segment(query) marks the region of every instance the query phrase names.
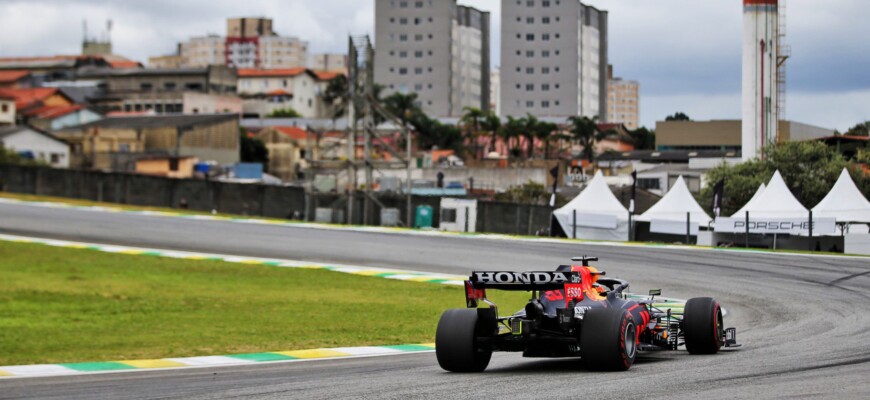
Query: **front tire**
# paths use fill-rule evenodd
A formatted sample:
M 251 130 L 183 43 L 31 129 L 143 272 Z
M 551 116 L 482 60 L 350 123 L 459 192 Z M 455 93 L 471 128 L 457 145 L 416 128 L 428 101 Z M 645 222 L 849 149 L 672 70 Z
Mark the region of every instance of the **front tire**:
M 691 354 L 714 354 L 718 352 L 723 343 L 723 319 L 720 305 L 715 299 L 707 297 L 702 298 L 692 298 L 687 301 L 685 308 L 682 324 L 686 349 Z
M 588 310 L 584 317 L 580 340 L 582 358 L 586 367 L 593 370 L 620 371 L 628 370 L 633 364 L 637 353 L 637 328 L 633 319 L 628 311 L 621 309 L 602 308 Z
M 445 370 L 453 372 L 482 372 L 488 366 L 492 353 L 491 349 L 479 348 L 477 337 L 487 335 L 483 330 L 483 324 L 478 317 L 478 309 L 449 309 L 443 313 L 439 321 L 436 333 L 436 355 L 439 365 Z

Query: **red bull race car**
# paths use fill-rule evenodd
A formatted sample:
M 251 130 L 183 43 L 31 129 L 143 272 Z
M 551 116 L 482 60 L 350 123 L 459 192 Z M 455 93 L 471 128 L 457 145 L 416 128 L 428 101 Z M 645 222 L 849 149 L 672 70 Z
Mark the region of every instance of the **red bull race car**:
M 454 372 L 482 372 L 488 365 L 494 351 L 522 352 L 524 357 L 580 357 L 587 368 L 595 370 L 626 370 L 631 367 L 639 351 L 676 350 L 683 345 L 690 354 L 715 354 L 723 347 L 732 348 L 738 347 L 735 328 L 724 328 L 722 307 L 715 299 L 707 297 L 692 298 L 685 302 L 667 299 L 656 299 L 661 290 L 652 290 L 647 297 L 628 294 L 629 283 L 620 279 L 605 278 L 605 273 L 588 264 L 598 258 L 585 256 L 571 259 L 581 265 L 561 265 L 554 271 L 511 272 L 507 271 L 475 271 L 465 283 L 467 309 L 448 309 L 441 316 L 436 333 L 436 356 L 441 368 Z M 525 308 L 510 316 L 498 316 L 497 306 L 486 298 L 486 289 L 531 291 L 532 295 Z

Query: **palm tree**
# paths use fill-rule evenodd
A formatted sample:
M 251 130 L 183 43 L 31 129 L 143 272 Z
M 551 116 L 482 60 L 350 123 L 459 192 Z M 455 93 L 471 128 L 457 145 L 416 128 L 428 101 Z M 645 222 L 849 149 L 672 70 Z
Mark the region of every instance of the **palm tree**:
M 519 137 L 521 137 L 525 129 L 526 122 L 524 117 L 517 119 L 509 116 L 506 124 L 501 128 L 500 135 L 506 143 L 509 149 L 509 156 L 517 157 L 520 155 L 519 142 Z M 513 139 L 517 138 L 517 146 L 513 146 Z
M 524 125 L 523 136 L 527 141 L 526 159 L 530 159 L 533 158 L 534 146 L 534 141 L 538 127 L 541 123 L 534 115 L 528 114 L 524 120 L 525 124 Z
M 559 128 L 555 123 L 545 122 L 542 121 L 538 123 L 534 132 L 535 138 L 544 143 L 544 153 L 543 158 L 548 160 L 550 151 L 550 144 L 554 137 L 554 132 L 557 132 Z
M 464 126 L 465 130 L 466 139 L 471 141 L 475 158 L 480 158 L 478 148 L 478 134 L 481 129 L 481 121 L 485 116 L 485 112 L 478 108 L 472 107 L 464 107 L 464 113 L 460 119 L 460 123 Z
M 491 137 L 488 152 L 492 152 L 496 150 L 495 147 L 496 141 L 498 138 L 498 133 L 502 127 L 501 120 L 493 111 L 489 111 L 483 120 L 482 129 L 490 134 Z
M 598 129 L 597 124 L 597 116 L 592 118 L 584 116 L 573 116 L 568 118 L 568 121 L 572 124 L 571 131 L 573 138 L 576 139 L 583 148 L 582 152 L 585 159 L 591 164 L 594 159 L 594 144 L 596 140 L 601 138 L 601 134 Z
M 402 94 L 404 93 L 396 92 L 383 99 L 382 103 L 385 108 L 397 118 L 406 126 L 413 119 L 416 114 L 420 112 L 416 93 Z

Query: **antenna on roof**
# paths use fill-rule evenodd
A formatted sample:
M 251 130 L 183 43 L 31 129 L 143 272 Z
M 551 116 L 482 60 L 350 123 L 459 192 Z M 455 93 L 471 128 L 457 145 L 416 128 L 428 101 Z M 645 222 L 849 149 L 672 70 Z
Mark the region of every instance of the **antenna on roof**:
M 83 42 L 87 42 L 88 40 L 87 24 L 87 20 L 85 19 L 83 19 Z

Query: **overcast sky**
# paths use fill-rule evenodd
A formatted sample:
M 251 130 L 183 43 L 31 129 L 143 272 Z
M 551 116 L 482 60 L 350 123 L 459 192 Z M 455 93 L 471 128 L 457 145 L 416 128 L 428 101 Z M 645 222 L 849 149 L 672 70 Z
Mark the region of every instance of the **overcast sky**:
M 106 19 L 114 20 L 112 36 L 115 53 L 144 62 L 149 56 L 172 53 L 177 43 L 195 35 L 225 34 L 225 18 L 237 16 L 265 16 L 273 18 L 275 31 L 310 41 L 310 52 L 346 52 L 347 34 L 373 34 L 374 8 L 371 0 L 0 0 L 0 56 L 29 56 L 79 53 L 83 20 L 87 19 L 92 34 L 104 32 Z M 741 65 L 742 9 L 740 0 L 590 0 L 585 2 L 609 11 L 610 37 L 609 57 L 617 76 L 640 81 L 641 88 L 641 124 L 652 127 L 656 121 L 677 111 L 685 112 L 695 119 L 739 119 L 741 111 Z M 787 119 L 843 130 L 870 116 L 870 0 L 787 0 L 788 42 L 792 49 L 792 57 L 788 62 Z M 493 65 L 498 65 L 500 0 L 459 0 L 463 3 L 492 12 Z

